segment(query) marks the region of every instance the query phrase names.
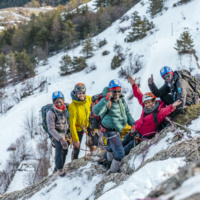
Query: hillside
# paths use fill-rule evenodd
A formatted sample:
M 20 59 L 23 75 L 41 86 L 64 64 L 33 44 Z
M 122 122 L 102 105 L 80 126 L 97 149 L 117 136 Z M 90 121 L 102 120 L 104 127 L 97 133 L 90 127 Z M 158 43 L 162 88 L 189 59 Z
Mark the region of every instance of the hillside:
M 14 8 L 10 8 L 0 9 L 0 32 L 3 30 L 9 28 L 7 27 L 17 26 L 18 24 L 25 23 L 30 20 L 31 15 L 33 14 L 37 15 L 41 12 L 46 12 L 53 9 L 52 7 L 33 8 L 26 8 L 20 7 L 16 7 Z
M 64 93 L 66 102 L 71 102 L 70 93 L 77 82 L 84 82 L 87 88 L 87 94 L 91 96 L 101 92 L 104 87 L 107 86 L 110 80 L 116 78 L 120 80 L 122 84 L 124 94 L 131 112 L 135 120 L 139 119 L 141 112 L 141 108 L 135 98 L 130 98 L 132 95 L 132 90 L 126 79 L 118 76 L 121 68 L 128 71 L 133 77 L 139 78 L 141 92 L 148 92 L 149 90 L 147 83 L 148 79 L 153 72 L 155 81 L 158 86 L 164 84 L 159 72 L 162 66 L 167 65 L 171 67 L 175 70 L 182 69 L 187 69 L 191 71 L 193 75 L 199 73 L 199 62 L 200 52 L 199 48 L 200 40 L 199 14 L 200 2 L 196 0 L 174 7 L 174 3 L 179 1 L 165 1 L 164 10 L 152 19 L 148 12 L 149 0 L 143 0 L 126 13 L 125 17 L 114 22 L 111 26 L 101 33 L 91 39 L 95 42 L 106 39 L 108 43 L 102 47 L 95 50 L 93 57 L 87 59 L 86 61 L 89 67 L 82 71 L 66 76 L 60 76 L 60 61 L 66 52 L 61 52 L 49 58 L 46 65 L 39 65 L 36 69 L 36 76 L 32 78 L 14 86 L 10 85 L 5 88 L 5 96 L 3 100 L 3 106 L 11 108 L 6 112 L 0 115 L 1 138 L 0 143 L 0 170 L 4 170 L 10 154 L 7 150 L 14 141 L 24 135 L 28 136 L 27 143 L 32 148 L 37 158 L 37 149 L 35 141 L 40 139 L 37 135 L 32 140 L 26 131 L 24 123 L 27 117 L 33 113 L 36 120 L 36 126 L 41 125 L 39 112 L 42 106 L 51 102 L 51 95 L 53 91 L 60 90 Z M 62 179 L 53 175 L 54 182 L 52 184 L 52 175 L 42 180 L 35 192 L 40 191 L 30 199 L 64 199 L 67 195 L 71 195 L 69 199 L 124 199 L 131 199 L 144 198 L 161 183 L 176 173 L 187 164 L 198 160 L 198 151 L 191 152 L 191 148 L 194 141 L 199 143 L 199 136 L 193 132 L 191 138 L 184 135 L 189 141 L 185 142 L 184 140 L 172 142 L 175 132 L 170 126 L 163 134 L 163 140 L 153 146 L 151 146 L 145 158 L 145 163 L 141 168 L 140 166 L 142 159 L 142 151 L 148 143 L 145 142 L 133 150 L 131 156 L 124 159 L 124 167 L 122 167 L 124 173 L 106 177 L 104 170 L 91 162 L 87 161 L 83 158 L 76 162 L 70 163 L 71 149 L 67 157 L 66 169 L 69 169 L 67 176 Z M 146 37 L 138 41 L 127 43 L 124 40 L 130 31 L 131 19 L 131 14 L 137 10 L 140 16 L 144 15 L 155 24 L 155 28 L 148 32 Z M 179 55 L 174 48 L 176 41 L 184 30 L 189 30 L 194 42 L 195 53 L 196 57 L 192 54 L 187 54 Z M 126 55 L 126 59 L 122 62 L 121 66 L 112 71 L 111 64 L 112 58 L 118 53 L 113 49 L 116 44 L 122 46 L 121 52 Z M 31 95 L 21 99 L 17 103 L 17 95 L 30 82 L 36 89 L 43 80 L 45 83 L 45 90 L 35 89 Z M 129 70 L 130 62 L 129 55 L 131 54 L 141 62 L 141 68 L 136 74 Z M 12 182 L 11 187 L 9 192 L 22 189 L 28 185 L 23 183 L 23 177 L 18 175 L 18 178 Z M 83 56 L 81 45 L 71 50 L 66 53 L 71 56 Z M 200 130 L 199 115 L 190 126 L 191 129 Z M 192 161 L 189 159 L 190 153 L 197 156 Z M 90 67 L 95 64 L 97 68 L 91 72 Z M 102 51 L 109 51 L 109 55 L 103 56 Z M 183 151 L 175 151 L 178 144 Z M 120 28 L 127 28 L 124 32 L 119 31 Z M 76 163 L 81 169 L 75 170 Z M 93 2 L 90 2 L 88 6 L 92 8 Z M 84 152 L 81 152 L 81 156 L 84 156 Z M 98 158 L 92 157 L 93 161 Z M 152 197 L 159 195 L 151 194 Z M 48 182 L 47 187 L 43 186 Z M 158 153 L 158 158 L 154 157 Z M 23 176 L 28 175 L 25 172 Z M 84 141 L 82 144 L 84 149 Z M 137 153 L 137 157 L 133 156 Z M 199 185 L 199 178 L 197 182 Z M 69 185 L 72 187 L 65 187 Z
M 11 0 L 1 0 L 0 5 L 0 10 L 1 8 L 16 7 L 21 7 L 32 1 L 33 0 L 13 0 L 15 1 Z M 37 2 L 41 4 L 42 6 L 46 5 L 47 6 L 58 6 L 59 4 L 62 5 L 67 4 L 65 3 L 69 0 L 38 0 Z

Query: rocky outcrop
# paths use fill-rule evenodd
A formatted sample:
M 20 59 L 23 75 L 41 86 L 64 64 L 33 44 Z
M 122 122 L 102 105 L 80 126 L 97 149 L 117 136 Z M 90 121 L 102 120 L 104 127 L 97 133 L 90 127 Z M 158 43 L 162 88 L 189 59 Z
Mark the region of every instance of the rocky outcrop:
M 166 199 L 165 196 L 169 194 L 169 198 L 167 199 L 174 200 L 177 193 L 175 191 L 182 186 L 183 183 L 191 178 L 195 176 L 200 176 L 200 159 L 199 161 L 192 163 L 188 165 L 181 170 L 175 175 L 164 182 L 160 185 L 147 196 L 147 198 L 153 198 L 162 199 Z M 184 200 L 199 200 L 200 198 L 200 189 L 199 192 L 196 193 L 181 199 Z M 199 178 L 199 183 L 195 183 L 198 184 L 200 183 L 200 179 Z M 170 194 L 171 192 L 171 196 Z

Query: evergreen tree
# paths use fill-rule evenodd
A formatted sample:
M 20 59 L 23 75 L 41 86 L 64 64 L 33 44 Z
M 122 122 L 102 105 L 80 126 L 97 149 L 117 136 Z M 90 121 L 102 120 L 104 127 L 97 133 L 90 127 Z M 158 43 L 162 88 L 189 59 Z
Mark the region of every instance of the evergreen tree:
M 5 53 L 1 53 L 0 56 L 0 87 L 2 87 L 6 84 L 7 76 L 7 60 L 5 55 L 3 54 Z
M 184 31 L 181 35 L 179 40 L 177 40 L 175 49 L 177 50 L 179 54 L 189 53 L 189 54 L 193 52 L 194 51 L 193 47 L 194 47 L 192 38 L 191 37 L 191 36 L 188 31 Z
M 107 7 L 108 3 L 108 0 L 96 0 L 94 5 L 95 5 L 96 8 L 105 7 Z
M 53 21 L 52 28 L 52 32 L 51 36 L 52 34 L 52 38 L 54 41 L 54 50 L 58 51 L 59 49 L 59 44 L 61 43 L 62 37 L 61 21 L 61 17 L 60 14 L 56 16 L 55 17 Z
M 60 75 L 67 75 L 71 70 L 72 72 L 73 65 L 72 64 L 72 60 L 70 56 L 68 55 L 64 55 L 61 60 L 60 63 L 61 64 L 60 69 Z
M 10 52 L 8 59 L 8 66 L 9 70 L 8 71 L 8 78 L 11 79 L 11 82 L 15 82 L 16 80 L 16 73 L 17 75 L 16 64 L 15 57 L 13 52 Z
M 179 5 L 188 3 L 192 1 L 193 0 L 180 0 L 177 4 Z
M 78 33 L 76 31 L 76 24 L 75 26 L 71 20 L 68 20 L 66 24 L 65 23 L 64 37 L 63 35 L 64 39 L 64 44 L 68 46 L 69 48 L 74 47 L 75 42 L 78 40 Z
M 156 26 L 152 23 L 154 22 L 149 22 L 149 21 L 145 16 L 143 20 L 141 18 L 138 14 L 138 12 L 134 12 L 132 16 L 132 22 L 131 24 L 132 28 L 132 32 L 129 32 L 129 35 L 125 38 L 125 42 L 133 42 L 137 40 L 143 39 L 147 34 L 147 30 L 148 31 L 154 28 Z
M 94 46 L 94 45 L 90 37 L 89 38 L 89 34 L 87 38 L 83 43 L 82 48 L 82 53 L 86 56 L 84 57 L 88 58 L 93 56 Z
M 87 66 L 87 64 L 84 57 L 74 57 L 73 60 L 72 65 L 73 63 L 73 67 L 75 71 L 80 71 L 86 68 Z
M 16 51 L 15 52 L 14 54 L 16 67 L 18 79 L 21 80 L 31 77 L 35 75 L 34 68 L 35 70 L 35 63 L 33 63 L 31 59 L 27 54 L 25 50 L 20 53 Z
M 164 0 L 150 0 L 150 5 L 148 9 L 148 10 L 150 13 L 152 18 L 158 13 L 162 11 L 164 6 Z

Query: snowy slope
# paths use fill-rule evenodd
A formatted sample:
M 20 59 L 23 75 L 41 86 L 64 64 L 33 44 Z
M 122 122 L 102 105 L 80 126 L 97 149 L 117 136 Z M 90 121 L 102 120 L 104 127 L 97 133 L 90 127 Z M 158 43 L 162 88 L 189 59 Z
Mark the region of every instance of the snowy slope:
M 166 65 L 170 66 L 175 70 L 180 68 L 180 59 L 174 47 L 176 41 L 185 29 L 189 30 L 194 42 L 197 55 L 200 56 L 200 51 L 198 47 L 200 43 L 200 34 L 199 13 L 200 3 L 198 0 L 194 0 L 188 4 L 176 7 L 171 6 L 177 1 L 166 1 L 165 6 L 169 9 L 165 11 L 164 10 L 162 15 L 158 14 L 154 19 L 151 19 L 149 14 L 146 13 L 148 5 L 148 0 L 144 0 L 145 5 L 143 6 L 139 3 L 125 14 L 129 16 L 135 11 L 138 11 L 140 16 L 144 15 L 155 23 L 155 28 L 152 35 L 150 34 L 142 40 L 132 43 L 125 43 L 124 40 L 129 31 L 127 31 L 123 34 L 118 32 L 118 28 L 121 27 L 129 26 L 131 22 L 131 19 L 122 23 L 118 20 L 112 24 L 113 25 L 97 36 L 93 38 L 93 41 L 106 39 L 108 43 L 100 49 L 94 52 L 94 56 L 87 60 L 88 65 L 95 63 L 97 69 L 88 74 L 84 71 L 70 75 L 62 78 L 59 74 L 59 62 L 64 54 L 63 52 L 56 55 L 48 59 L 48 66 L 41 66 L 37 68 L 38 74 L 36 78 L 47 77 L 48 83 L 48 92 L 46 91 L 28 97 L 16 105 L 5 114 L 0 116 L 1 137 L 0 144 L 0 150 L 1 154 L 0 161 L 0 170 L 5 167 L 5 162 L 8 158 L 9 154 L 6 149 L 18 138 L 25 133 L 24 128 L 24 121 L 27 116 L 33 109 L 39 119 L 39 112 L 42 106 L 51 102 L 51 95 L 53 91 L 60 90 L 64 93 L 66 102 L 71 102 L 70 94 L 74 86 L 78 82 L 83 82 L 87 86 L 87 95 L 93 95 L 101 92 L 104 87 L 107 86 L 110 80 L 118 77 L 118 73 L 119 69 L 115 70 L 111 70 L 110 65 L 112 58 L 115 54 L 113 47 L 116 43 L 123 45 L 123 52 L 143 55 L 142 61 L 144 67 L 133 77 L 141 77 L 141 90 L 145 92 L 149 91 L 147 83 L 148 78 L 153 72 L 156 85 L 160 85 L 164 83 L 160 76 L 159 71 L 162 66 Z M 129 107 L 135 120 L 139 118 L 141 112 L 141 108 L 135 98 L 129 101 Z M 193 74 L 197 73 L 199 70 L 193 57 L 191 61 L 187 55 L 182 58 L 182 63 L 185 67 L 186 70 L 191 66 L 195 68 Z M 132 93 L 131 87 L 125 79 L 120 79 L 122 86 L 128 90 L 126 97 Z M 68 54 L 72 56 L 81 56 L 81 45 L 73 50 L 69 51 Z M 101 54 L 105 49 L 111 52 L 108 56 L 102 56 Z M 121 67 L 126 67 L 128 60 L 126 60 Z M 177 167 L 181 165 L 182 167 L 181 161 L 177 161 Z M 68 155 L 67 160 L 69 163 L 70 159 L 70 155 Z M 162 167 L 158 169 L 164 174 Z M 158 151 L 163 147 L 159 146 L 156 151 Z M 196 123 L 191 127 L 196 128 Z M 9 88 L 6 90 L 13 90 L 13 88 Z M 85 154 L 82 151 L 82 156 Z M 20 87 L 19 85 L 14 87 Z M 169 161 L 169 167 L 171 162 Z

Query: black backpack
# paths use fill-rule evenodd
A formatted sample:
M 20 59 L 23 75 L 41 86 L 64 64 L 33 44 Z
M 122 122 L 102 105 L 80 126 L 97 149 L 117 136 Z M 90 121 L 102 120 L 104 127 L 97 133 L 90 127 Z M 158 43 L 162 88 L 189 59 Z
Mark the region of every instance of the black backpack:
M 53 104 L 48 104 L 46 105 L 41 108 L 42 122 L 42 126 L 45 132 L 49 134 L 48 128 L 47 125 L 46 115 L 49 110 L 51 110 L 54 114 L 55 112 L 53 108 Z M 66 110 L 67 119 L 68 123 L 69 123 L 68 119 L 69 115 L 68 109 L 67 109 L 69 105 L 70 104 L 66 104 L 65 102 Z M 55 115 L 56 117 L 57 119 L 57 115 Z
M 200 97 L 200 86 L 197 81 L 195 77 L 191 75 L 191 73 L 189 71 L 185 70 L 180 70 L 182 71 L 177 71 L 177 72 L 188 84 L 199 97 Z

